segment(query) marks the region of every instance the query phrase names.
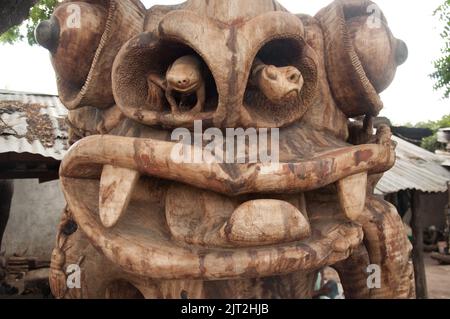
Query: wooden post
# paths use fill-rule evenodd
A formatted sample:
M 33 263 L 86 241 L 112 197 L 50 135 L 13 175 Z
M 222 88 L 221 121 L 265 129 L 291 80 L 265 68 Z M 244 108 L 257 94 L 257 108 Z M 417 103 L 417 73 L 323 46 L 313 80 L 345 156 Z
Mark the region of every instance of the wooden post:
M 422 220 L 420 212 L 420 192 L 413 189 L 412 194 L 411 204 L 412 218 L 411 224 L 413 233 L 413 261 L 415 277 L 416 293 L 417 299 L 428 299 L 428 292 L 427 288 L 425 268 L 423 254 L 423 229 Z
M 13 181 L 7 180 L 0 180 L 0 249 L 1 251 L 2 240 L 4 232 L 6 228 L 7 223 L 9 219 L 11 202 L 12 200 L 14 187 L 13 186 Z
M 448 252 L 450 255 L 450 180 L 448 183 L 447 181 L 447 186 L 448 200 L 445 211 L 446 225 L 446 232 L 448 248 Z

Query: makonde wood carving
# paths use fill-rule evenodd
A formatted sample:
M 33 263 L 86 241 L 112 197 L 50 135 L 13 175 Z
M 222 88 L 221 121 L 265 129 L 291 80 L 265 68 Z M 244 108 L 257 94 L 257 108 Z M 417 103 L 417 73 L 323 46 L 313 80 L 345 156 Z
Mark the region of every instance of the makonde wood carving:
M 373 134 L 371 120 L 383 107 L 379 95 L 393 80 L 396 68 L 407 59 L 407 45 L 393 36 L 381 11 L 369 0 L 336 0 L 313 17 L 289 12 L 273 0 L 189 0 L 177 6 L 156 6 L 146 10 L 139 1 L 90 0 L 86 1 L 65 1 L 56 10 L 51 20 L 38 26 L 37 37 L 41 44 L 50 50 L 61 98 L 69 110 L 72 142 L 77 141 L 63 161 L 60 172 L 62 186 L 68 206 L 61 225 L 77 223 L 77 230 L 67 235 L 60 230 L 54 256 L 51 281 L 54 294 L 62 298 L 308 298 L 312 296 L 316 275 L 323 267 L 332 266 L 338 270 L 348 298 L 406 298 L 414 296 L 409 256 L 411 248 L 395 208 L 372 195 L 374 186 L 382 174 L 394 165 L 395 155 L 388 127 L 383 127 Z M 194 129 L 196 121 L 202 121 L 203 132 L 225 132 L 227 128 L 260 129 L 279 128 L 279 163 L 252 162 L 248 143 L 243 154 L 233 154 L 234 161 L 189 163 L 174 159 L 171 132 L 178 128 Z M 79 264 L 82 274 L 80 289 L 65 289 L 61 282 L 65 277 L 61 270 L 71 264 Z M 366 285 L 368 264 L 377 264 L 381 269 L 382 289 L 369 289 Z M 70 6 L 80 7 L 79 25 L 75 28 L 68 23 Z M 363 124 L 349 119 L 365 117 Z

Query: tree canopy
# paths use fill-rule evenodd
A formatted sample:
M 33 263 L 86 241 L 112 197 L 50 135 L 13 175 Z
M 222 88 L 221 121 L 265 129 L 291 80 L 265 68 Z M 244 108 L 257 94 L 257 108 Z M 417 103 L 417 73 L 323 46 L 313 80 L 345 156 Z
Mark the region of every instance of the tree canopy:
M 408 126 L 420 128 L 427 128 L 433 131 L 433 135 L 422 140 L 422 147 L 434 153 L 437 150 L 442 149 L 446 146 L 438 142 L 437 133 L 439 129 L 446 128 L 450 127 L 450 114 L 443 117 L 439 121 L 434 121 L 420 122 L 415 125 L 406 125 Z
M 12 44 L 26 39 L 30 45 L 36 44 L 34 35 L 34 31 L 38 24 L 43 20 L 49 19 L 59 1 L 60 0 L 28 0 L 18 1 L 2 0 L 0 7 L 0 21 L 3 21 L 4 25 L 0 25 L 0 43 L 7 43 Z
M 443 24 L 443 31 L 441 32 L 441 36 L 444 41 L 444 44 L 442 50 L 442 57 L 434 62 L 435 72 L 430 75 L 435 81 L 434 89 L 439 90 L 443 89 L 445 98 L 450 98 L 450 0 L 445 0 L 443 4 L 436 9 L 435 14 Z

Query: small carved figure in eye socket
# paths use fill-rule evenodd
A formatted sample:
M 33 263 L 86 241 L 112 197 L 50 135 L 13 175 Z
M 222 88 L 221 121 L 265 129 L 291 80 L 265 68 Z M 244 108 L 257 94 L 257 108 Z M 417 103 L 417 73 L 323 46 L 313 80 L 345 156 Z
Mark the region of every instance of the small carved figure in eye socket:
M 188 112 L 191 114 L 196 114 L 202 112 L 204 108 L 206 97 L 204 74 L 204 66 L 202 62 L 198 57 L 192 55 L 188 55 L 179 58 L 169 67 L 164 78 L 161 78 L 159 75 L 153 74 L 148 75 L 148 81 L 156 84 L 166 92 L 166 98 L 170 106 L 173 113 Z
M 300 94 L 304 84 L 304 79 L 300 70 L 293 66 L 281 67 L 277 67 L 273 65 L 266 65 L 259 59 L 257 57 L 252 67 L 250 78 L 250 84 L 259 88 L 266 97 L 273 103 L 278 104 L 294 98 L 300 98 Z

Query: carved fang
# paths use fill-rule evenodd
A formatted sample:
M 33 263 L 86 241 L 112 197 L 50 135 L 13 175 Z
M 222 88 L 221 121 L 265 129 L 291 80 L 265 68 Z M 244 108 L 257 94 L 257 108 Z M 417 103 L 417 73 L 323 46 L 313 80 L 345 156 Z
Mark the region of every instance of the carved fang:
M 365 204 L 367 185 L 367 173 L 361 173 L 343 179 L 337 182 L 337 188 L 338 196 L 341 208 L 346 217 L 353 221 L 357 219 L 363 211 Z
M 139 178 L 139 173 L 136 171 L 124 168 L 120 168 L 109 165 L 105 165 L 101 176 L 100 185 L 99 208 L 100 219 L 103 225 L 108 228 L 114 227 L 127 208 L 134 188 Z

